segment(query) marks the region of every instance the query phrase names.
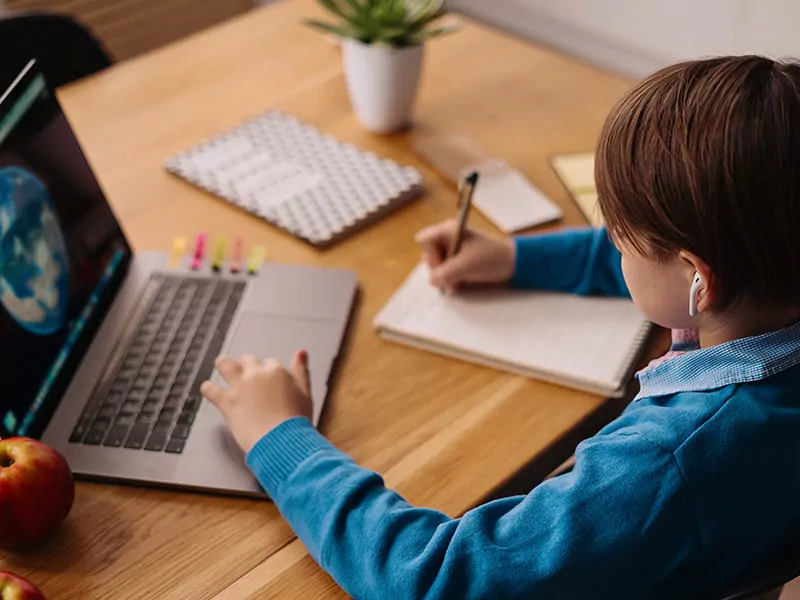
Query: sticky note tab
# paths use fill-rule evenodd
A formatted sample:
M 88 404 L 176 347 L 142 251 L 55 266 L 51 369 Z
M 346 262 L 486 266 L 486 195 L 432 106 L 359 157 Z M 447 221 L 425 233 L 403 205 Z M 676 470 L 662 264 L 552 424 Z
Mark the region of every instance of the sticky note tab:
M 171 268 L 177 268 L 180 264 L 187 249 L 188 245 L 188 239 L 185 237 L 176 237 L 173 241 L 169 266 Z
M 221 271 L 226 257 L 228 240 L 225 236 L 220 236 L 216 238 L 212 258 L 212 269 L 216 272 Z
M 249 274 L 253 275 L 258 273 L 263 262 L 266 257 L 266 248 L 263 246 L 258 246 L 253 249 L 248 260 L 247 269 Z
M 234 240 L 231 256 L 230 265 L 230 273 L 239 273 L 242 269 L 242 265 L 244 249 L 244 245 L 241 236 L 237 236 Z
M 202 268 L 205 251 L 207 236 L 205 233 L 199 233 L 196 239 L 191 268 L 193 270 L 198 270 Z

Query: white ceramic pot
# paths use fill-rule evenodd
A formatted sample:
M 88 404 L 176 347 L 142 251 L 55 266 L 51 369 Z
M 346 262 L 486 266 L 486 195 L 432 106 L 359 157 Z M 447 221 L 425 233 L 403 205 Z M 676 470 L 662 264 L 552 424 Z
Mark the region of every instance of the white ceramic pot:
M 342 45 L 343 64 L 350 99 L 356 115 L 365 128 L 375 133 L 390 133 L 404 128 L 410 124 L 417 89 L 421 71 L 423 52 L 423 45 L 397 49 L 370 45 L 351 39 L 344 39 Z

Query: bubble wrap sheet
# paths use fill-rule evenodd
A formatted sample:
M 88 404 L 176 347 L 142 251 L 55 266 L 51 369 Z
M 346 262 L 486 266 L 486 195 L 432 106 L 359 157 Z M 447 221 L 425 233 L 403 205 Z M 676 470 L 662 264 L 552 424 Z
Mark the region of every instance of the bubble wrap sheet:
M 323 247 L 336 242 L 418 196 L 421 192 L 422 176 L 416 169 L 402 166 L 342 142 L 282 112 L 270 111 L 167 160 L 166 167 L 168 171 L 316 246 Z

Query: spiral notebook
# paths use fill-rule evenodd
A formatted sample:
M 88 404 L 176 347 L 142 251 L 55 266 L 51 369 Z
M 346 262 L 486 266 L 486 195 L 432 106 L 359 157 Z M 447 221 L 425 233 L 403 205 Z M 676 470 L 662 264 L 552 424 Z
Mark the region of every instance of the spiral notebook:
M 420 195 L 422 188 L 422 177 L 419 171 L 342 142 L 281 111 L 272 110 L 247 121 L 167 160 L 165 166 L 169 172 L 317 247 L 326 247 L 367 226 Z
M 475 291 L 452 296 L 443 295 L 429 284 L 427 267 L 420 265 L 412 273 L 375 319 L 375 327 L 382 338 L 428 351 L 610 397 L 621 397 L 635 363 L 647 340 L 650 324 L 629 299 L 577 296 L 556 293 L 509 290 Z

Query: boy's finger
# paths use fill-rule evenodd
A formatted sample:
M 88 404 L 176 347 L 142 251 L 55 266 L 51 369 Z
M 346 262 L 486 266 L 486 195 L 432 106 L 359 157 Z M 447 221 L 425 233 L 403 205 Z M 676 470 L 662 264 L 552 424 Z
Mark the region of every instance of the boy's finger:
M 246 355 L 241 358 L 241 364 L 244 370 L 250 371 L 257 369 L 262 366 L 261 362 L 255 357 L 251 355 Z
M 308 362 L 308 353 L 304 349 L 295 354 L 291 367 L 291 371 L 294 378 L 298 385 L 305 394 L 310 396 L 310 374 Z
M 229 384 L 234 385 L 242 375 L 242 366 L 236 361 L 224 355 L 217 358 L 215 362 L 216 368 L 222 376 Z
M 425 262 L 431 270 L 437 267 L 444 261 L 443 252 L 438 249 L 434 249 L 428 248 L 423 247 L 422 258 L 423 262 Z
M 225 403 L 226 397 L 226 391 L 221 387 L 210 381 L 205 381 L 201 386 L 200 390 L 202 395 L 219 408 L 222 409 Z
M 464 276 L 469 270 L 469 261 L 467 257 L 461 253 L 447 260 L 437 267 L 431 270 L 431 283 L 436 287 L 447 289 L 453 289 L 463 282 Z

